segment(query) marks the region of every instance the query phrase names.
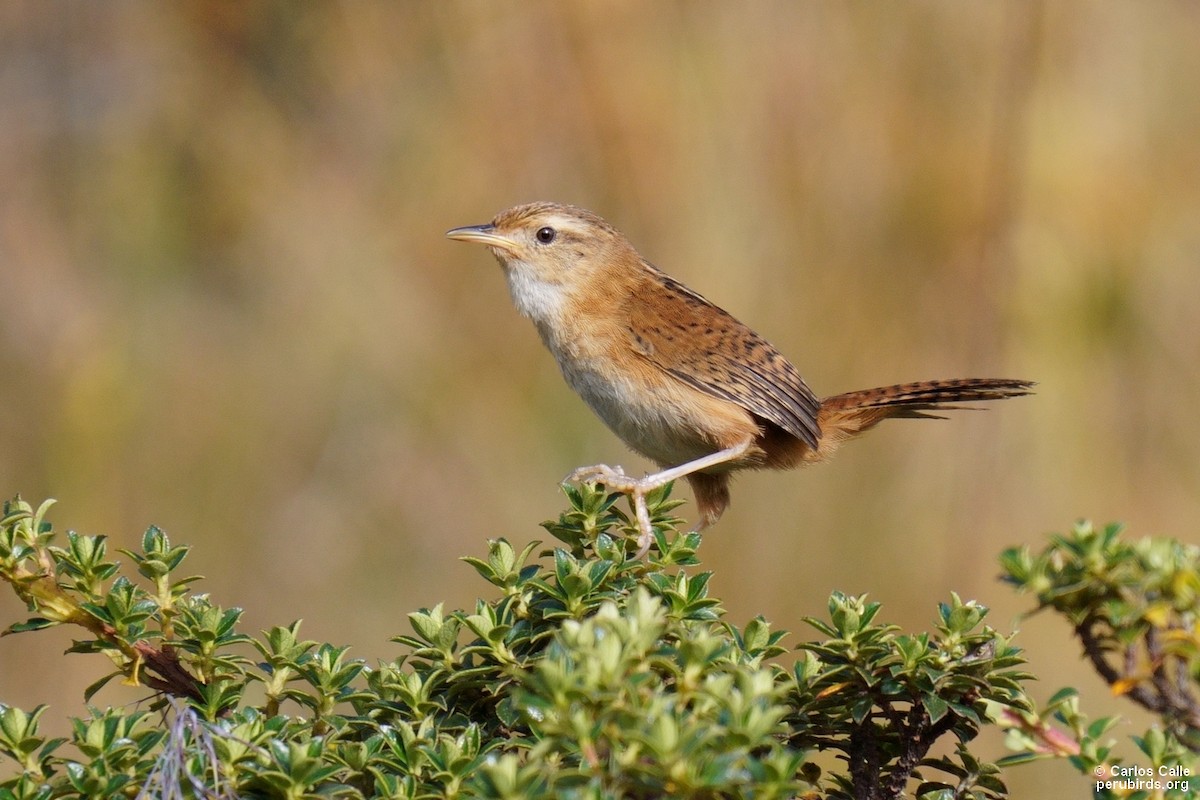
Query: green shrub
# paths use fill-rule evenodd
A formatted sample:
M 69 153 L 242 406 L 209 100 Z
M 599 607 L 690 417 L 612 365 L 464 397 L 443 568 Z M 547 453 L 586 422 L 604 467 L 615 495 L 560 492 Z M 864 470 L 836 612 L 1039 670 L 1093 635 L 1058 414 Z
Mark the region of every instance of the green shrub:
M 566 488 L 570 509 L 544 527 L 563 544 L 534 557 L 538 542 L 517 550 L 504 539 L 490 541 L 486 558 L 464 558 L 490 586 L 472 610 L 423 609 L 407 615 L 413 633 L 395 637 L 407 654 L 375 665 L 346 657 L 346 648 L 301 639 L 297 622 L 250 636 L 237 630 L 242 610 L 222 608 L 192 588 L 196 578 L 177 576 L 188 551 L 152 526 L 136 551 L 125 551 L 136 577 L 109 559 L 105 538 L 66 533 L 66 547 L 55 546 L 45 503 L 36 510 L 19 498 L 5 504 L 0 530 L 0 574 L 26 603 L 32 615 L 8 634 L 69 623 L 86 632 L 70 651 L 104 654 L 116 668 L 86 690 L 89 702 L 113 676 L 147 687 L 153 699 L 145 711 L 91 709 L 66 739 L 48 739 L 37 730 L 44 705 L 29 713 L 0 704 L 0 752 L 16 763 L 12 776 L 0 780 L 0 800 L 75 797 L 687 798 L 999 798 L 1007 796 L 998 768 L 969 749 L 982 726 L 1001 724 L 1023 753 L 1006 762 L 1053 755 L 1072 757 L 1081 770 L 1111 755 L 1099 741 L 1109 723 L 1085 725 L 1072 695 L 1060 694 L 1040 713 L 1026 694 L 1022 659 L 1008 638 L 984 624 L 987 608 L 954 596 L 938 607 L 933 631 L 912 635 L 878 621 L 880 604 L 835 592 L 823 616 L 806 619 L 819 636 L 790 652 L 763 618 L 735 627 L 707 591 L 711 573 L 695 571 L 699 534 L 677 532 L 666 489 L 650 500 L 658 548 L 644 561 L 631 560 L 630 520 L 602 488 Z M 1189 607 L 1181 590 L 1141 610 L 1114 607 L 1111 593 L 1087 594 L 1090 579 L 1076 578 L 1079 595 L 1055 587 L 1068 580 L 1065 557 L 1011 551 L 1004 556 L 1010 579 L 1096 636 L 1111 635 L 1128 645 L 1138 637 L 1119 625 L 1131 620 L 1142 642 L 1156 630 L 1172 654 L 1187 643 L 1177 633 L 1195 613 L 1194 583 Z M 1158 764 L 1186 764 L 1195 721 L 1175 713 L 1157 743 L 1141 740 Z M 810 760 L 819 750 L 837 755 L 837 770 Z M 1136 577 L 1126 568 L 1113 577 L 1113 592 Z M 1098 623 L 1084 610 L 1098 601 L 1109 611 Z M 1195 680 L 1195 637 L 1189 663 Z
M 1037 611 L 1049 609 L 1062 616 L 1071 626 L 1087 661 L 1118 695 L 1125 696 L 1157 716 L 1161 724 L 1132 739 L 1143 756 L 1135 766 L 1151 774 L 1127 774 L 1106 735 L 1120 720 L 1109 718 L 1088 722 L 1074 689 L 1059 690 L 1040 713 L 1029 714 L 1007 709 L 999 720 L 1010 730 L 1010 746 L 1023 752 L 1002 761 L 1007 765 L 1042 757 L 1066 757 L 1085 775 L 1100 777 L 1097 797 L 1190 797 L 1200 793 L 1200 784 L 1189 781 L 1200 766 L 1200 601 L 1200 548 L 1164 538 L 1147 538 L 1131 542 L 1121 540 L 1122 526 L 1113 524 L 1100 529 L 1083 520 L 1067 535 L 1052 535 L 1050 545 L 1036 554 L 1028 546 L 1008 549 L 1000 556 L 1006 582 L 1037 597 Z M 1138 777 L 1152 786 L 1136 789 Z M 1066 726 L 1068 733 L 1056 729 L 1055 723 Z

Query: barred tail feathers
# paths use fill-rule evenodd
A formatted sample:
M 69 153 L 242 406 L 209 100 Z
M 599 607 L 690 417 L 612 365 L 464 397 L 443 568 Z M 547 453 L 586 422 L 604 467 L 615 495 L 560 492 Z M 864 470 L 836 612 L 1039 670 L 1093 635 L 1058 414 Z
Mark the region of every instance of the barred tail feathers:
M 804 460 L 816 462 L 828 457 L 841 442 L 863 433 L 887 418 L 945 418 L 940 414 L 931 412 L 955 410 L 981 410 L 956 404 L 1004 399 L 1030 394 L 1034 383 L 1026 380 L 994 378 L 972 378 L 923 381 L 855 391 L 837 395 L 822 400 L 818 421 L 822 435 L 818 449 Z

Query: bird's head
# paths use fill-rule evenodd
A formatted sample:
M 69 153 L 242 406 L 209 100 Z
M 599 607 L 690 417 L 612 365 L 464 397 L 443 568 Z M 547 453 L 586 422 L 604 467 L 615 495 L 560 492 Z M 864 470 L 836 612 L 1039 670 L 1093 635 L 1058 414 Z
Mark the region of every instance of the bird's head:
M 538 202 L 513 207 L 498 214 L 491 223 L 455 228 L 446 233 L 447 238 L 485 244 L 503 266 L 514 303 L 520 312 L 538 322 L 548 322 L 579 309 L 580 304 L 601 300 L 592 293 L 614 288 L 613 284 L 624 271 L 642 269 L 639 256 L 623 235 L 597 215 L 578 207 L 546 202 Z

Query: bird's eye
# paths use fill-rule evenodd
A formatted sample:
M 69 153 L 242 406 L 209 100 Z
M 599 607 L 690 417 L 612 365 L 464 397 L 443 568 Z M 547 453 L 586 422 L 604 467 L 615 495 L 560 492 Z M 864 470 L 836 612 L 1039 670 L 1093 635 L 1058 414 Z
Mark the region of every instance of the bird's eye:
M 549 244 L 553 242 L 556 236 L 556 230 L 551 227 L 547 226 L 541 228 L 536 232 L 535 236 L 538 242 L 542 244 Z

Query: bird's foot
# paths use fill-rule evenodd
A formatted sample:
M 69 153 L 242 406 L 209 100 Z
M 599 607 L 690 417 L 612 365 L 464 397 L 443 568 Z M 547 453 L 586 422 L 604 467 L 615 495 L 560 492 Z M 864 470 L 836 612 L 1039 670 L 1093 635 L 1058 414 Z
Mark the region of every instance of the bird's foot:
M 634 557 L 637 561 L 647 554 L 653 541 L 653 530 L 646 502 L 646 495 L 671 481 L 661 479 L 661 473 L 644 477 L 639 479 L 626 475 L 620 467 L 613 467 L 606 465 L 595 465 L 576 469 L 565 479 L 569 482 L 603 484 L 606 488 L 629 496 L 634 509 L 639 531 L 638 543 L 639 548 Z
M 591 466 L 580 467 L 574 470 L 564 479 L 564 483 L 600 483 L 621 492 L 628 491 L 623 487 L 627 484 L 636 480 L 625 474 L 622 467 L 600 464 Z

